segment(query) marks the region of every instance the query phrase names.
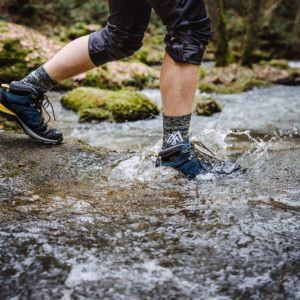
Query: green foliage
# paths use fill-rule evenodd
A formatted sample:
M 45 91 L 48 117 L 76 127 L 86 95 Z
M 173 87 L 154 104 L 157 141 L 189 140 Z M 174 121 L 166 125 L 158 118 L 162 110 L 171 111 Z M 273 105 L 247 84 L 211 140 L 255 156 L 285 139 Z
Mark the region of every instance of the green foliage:
M 300 38 L 299 34 L 300 22 L 300 5 L 298 0 L 268 0 L 264 1 L 252 0 L 243 1 L 235 0 L 205 0 L 209 3 L 214 3 L 220 6 L 219 18 L 212 18 L 213 23 L 221 21 L 212 28 L 218 28 L 220 35 L 214 49 L 219 65 L 224 65 L 241 60 L 243 54 L 243 63 L 247 65 L 263 59 L 268 60 L 275 58 L 300 59 Z M 39 30 L 64 42 L 71 40 L 91 32 L 90 24 L 106 25 L 108 13 L 108 0 L 59 0 L 55 1 L 41 0 L 0 0 L 1 19 L 8 19 L 14 22 L 21 23 Z M 149 65 L 155 65 L 160 64 L 164 54 L 163 40 L 166 30 L 158 16 L 154 12 L 144 42 L 144 48 L 136 53 L 132 59 L 141 61 Z M 6 30 L 5 26 L 0 22 L 0 33 Z M 247 9 L 247 2 L 252 9 Z M 229 45 L 226 45 L 226 34 Z M 91 29 L 96 31 L 96 26 Z
M 27 0 L 23 1 L 17 0 L 12 0 L 10 1 L 6 1 L 2 4 L 3 8 L 8 14 L 12 14 L 16 18 L 28 25 L 38 25 L 45 22 L 57 25 L 70 25 L 77 22 L 94 23 L 105 25 L 108 13 L 108 5 L 106 0 L 90 0 L 86 1 L 76 0 L 59 0 L 55 1 L 39 0 Z

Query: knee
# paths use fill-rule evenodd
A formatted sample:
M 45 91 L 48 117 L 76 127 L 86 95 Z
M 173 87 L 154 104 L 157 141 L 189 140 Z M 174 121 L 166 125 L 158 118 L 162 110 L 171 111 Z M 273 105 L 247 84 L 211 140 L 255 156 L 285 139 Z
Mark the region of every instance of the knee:
M 132 33 L 127 30 L 114 25 L 108 24 L 106 27 L 99 31 L 95 32 L 90 35 L 89 42 L 89 53 L 93 63 L 97 66 L 104 64 L 110 61 L 118 60 L 129 57 L 142 47 L 143 42 L 144 33 Z
M 193 64 L 200 65 L 202 61 L 203 55 L 206 47 L 209 42 L 209 40 L 212 36 L 210 29 L 210 22 L 209 18 L 206 18 L 197 22 L 188 24 L 182 25 L 171 30 L 168 33 L 165 40 L 166 46 L 166 51 L 176 62 Z

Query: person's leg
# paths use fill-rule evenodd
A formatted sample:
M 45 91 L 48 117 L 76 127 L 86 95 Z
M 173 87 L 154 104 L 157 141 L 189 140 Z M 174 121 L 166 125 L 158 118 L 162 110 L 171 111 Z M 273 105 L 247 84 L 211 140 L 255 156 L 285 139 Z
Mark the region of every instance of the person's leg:
M 89 37 L 82 37 L 72 42 L 65 47 L 49 61 L 43 66 L 34 71 L 25 78 L 19 81 L 15 81 L 10 84 L 9 88 L 0 89 L 0 113 L 6 117 L 18 121 L 28 135 L 41 142 L 53 144 L 60 143 L 62 139 L 62 133 L 55 129 L 49 128 L 42 115 L 42 108 L 44 101 L 47 101 L 46 105 L 50 102 L 45 99 L 45 93 L 56 85 L 60 81 L 82 73 L 107 62 L 124 58 L 131 55 L 142 46 L 142 39 L 149 22 L 151 11 L 151 6 L 144 0 L 138 0 L 133 3 L 131 0 L 109 0 L 110 10 L 110 14 L 108 25 L 103 29 L 97 32 L 92 33 Z
M 45 70 L 50 76 L 53 80 L 58 82 L 75 76 L 81 74 L 90 70 L 94 68 L 95 66 L 90 57 L 88 49 L 89 36 L 84 36 L 73 41 L 67 45 L 61 50 L 51 59 L 43 66 Z
M 51 89 L 59 83 L 57 82 L 67 79 L 85 72 L 95 67 L 89 55 L 88 48 L 88 44 L 89 36 L 85 36 L 75 40 L 71 42 L 62 49 L 51 59 L 42 66 L 18 82 L 19 85 L 23 85 L 39 89 L 43 92 L 46 92 Z
M 198 66 L 191 64 L 176 63 L 168 54 L 166 54 L 161 71 L 161 81 L 160 85 L 162 97 L 163 105 L 163 148 L 176 144 L 181 141 L 189 139 L 189 130 L 192 110 L 193 102 L 198 81 Z
M 142 40 L 150 19 L 151 7 L 145 0 L 139 0 L 132 4 L 132 2 L 127 0 L 117 1 L 119 0 L 109 0 L 110 15 L 108 21 L 110 25 L 103 30 L 94 33 L 90 36 L 84 36 L 68 44 L 49 61 L 44 66 L 45 71 L 49 74 L 52 79 L 58 82 L 65 79 L 78 75 L 87 71 L 108 61 L 117 60 L 130 56 L 142 46 Z
M 116 0 L 109 0 L 110 15 L 108 21 L 109 25 L 102 30 L 94 33 L 89 36 L 85 36 L 72 41 L 61 50 L 51 59 L 40 68 L 21 81 L 22 83 L 38 87 L 39 82 L 44 82 L 42 89 L 46 91 L 50 89 L 58 82 L 75 76 L 90 70 L 109 61 L 118 60 L 130 56 L 142 46 L 142 39 L 149 22 L 151 10 L 150 5 L 143 0 L 138 0 L 133 4 L 127 0 L 120 1 Z
M 163 103 L 164 125 L 163 148 L 169 147 L 188 139 L 192 107 L 198 81 L 198 67 L 201 63 L 204 50 L 211 36 L 210 29 L 210 23 L 207 17 L 205 6 L 203 0 L 189 0 L 183 1 L 163 0 L 148 0 L 167 27 L 168 33 L 165 40 L 167 53 L 164 60 L 161 72 L 161 91 Z

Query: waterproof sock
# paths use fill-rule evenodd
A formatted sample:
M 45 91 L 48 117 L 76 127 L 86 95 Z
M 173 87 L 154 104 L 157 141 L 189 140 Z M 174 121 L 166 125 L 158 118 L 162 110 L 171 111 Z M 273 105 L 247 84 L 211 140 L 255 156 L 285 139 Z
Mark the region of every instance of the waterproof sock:
M 162 148 L 164 149 L 173 146 L 182 142 L 185 140 L 189 140 L 189 131 L 191 119 L 191 114 L 187 115 L 181 116 L 169 116 L 163 115 L 163 143 Z
M 58 84 L 55 80 L 54 81 L 46 71 L 43 66 L 41 66 L 26 77 L 18 82 L 18 84 L 22 84 L 23 85 L 32 87 L 44 93 L 48 91 Z

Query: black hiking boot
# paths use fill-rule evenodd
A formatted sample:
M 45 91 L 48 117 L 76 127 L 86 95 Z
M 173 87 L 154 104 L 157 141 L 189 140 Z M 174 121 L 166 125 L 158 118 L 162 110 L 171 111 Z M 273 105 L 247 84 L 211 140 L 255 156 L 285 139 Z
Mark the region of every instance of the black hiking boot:
M 179 144 L 160 151 L 156 163 L 156 167 L 164 166 L 173 168 L 183 173 L 187 177 L 191 179 L 195 178 L 199 174 L 211 173 L 222 174 L 230 174 L 241 169 L 239 165 L 236 164 L 229 161 L 222 161 L 216 158 L 214 154 L 205 146 L 200 142 L 192 142 L 186 141 Z
M 57 144 L 61 143 L 63 139 L 63 134 L 58 130 L 47 126 L 50 120 L 50 115 L 46 110 L 47 106 L 51 106 L 54 118 L 55 120 L 55 117 L 52 105 L 46 94 L 39 91 L 32 87 L 22 85 L 17 82 L 14 82 L 9 85 L 3 85 L 0 89 L 0 115 L 4 116 L 7 120 L 16 121 L 20 124 L 25 133 L 29 135 L 33 139 L 44 144 Z M 46 122 L 43 116 L 43 110 L 47 113 L 49 120 Z

